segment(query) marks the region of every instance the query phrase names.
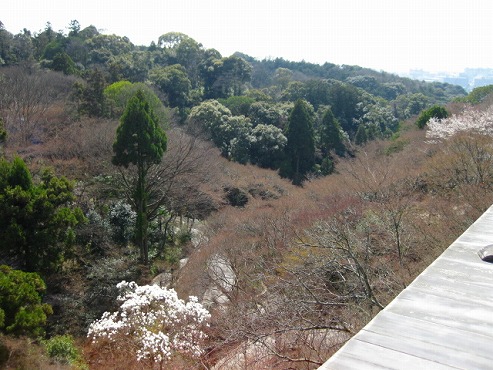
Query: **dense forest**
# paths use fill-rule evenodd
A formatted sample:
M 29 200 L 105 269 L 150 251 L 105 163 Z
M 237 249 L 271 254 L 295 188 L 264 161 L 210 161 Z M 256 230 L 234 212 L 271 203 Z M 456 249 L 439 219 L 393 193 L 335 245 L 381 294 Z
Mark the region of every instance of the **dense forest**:
M 12 34 L 0 27 L 0 368 L 176 369 L 315 369 L 389 302 L 493 202 L 492 86 L 478 88 L 467 94 L 461 87 L 444 83 L 418 81 L 355 66 L 293 62 L 282 59 L 257 60 L 239 52 L 226 57 L 179 32 L 165 33 L 149 46 L 136 46 L 126 37 L 102 34 L 93 26 L 82 28 L 74 19 L 65 33 L 54 31 L 49 23 L 43 31 Z

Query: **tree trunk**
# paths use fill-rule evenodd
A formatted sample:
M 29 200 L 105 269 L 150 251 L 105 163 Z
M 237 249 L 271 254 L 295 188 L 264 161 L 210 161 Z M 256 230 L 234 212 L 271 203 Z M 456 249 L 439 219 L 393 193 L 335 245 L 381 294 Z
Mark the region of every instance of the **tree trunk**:
M 145 171 L 143 166 L 139 166 L 138 171 L 138 182 L 136 192 L 137 213 L 136 228 L 136 238 L 140 253 L 140 259 L 143 264 L 147 265 L 149 261 L 148 260 L 147 229 L 148 227 L 147 212 L 147 196 L 145 192 Z

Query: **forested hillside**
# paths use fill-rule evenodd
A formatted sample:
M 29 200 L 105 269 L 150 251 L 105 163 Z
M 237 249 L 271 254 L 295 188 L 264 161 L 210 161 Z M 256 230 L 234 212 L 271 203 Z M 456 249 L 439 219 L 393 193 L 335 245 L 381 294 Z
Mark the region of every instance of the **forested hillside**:
M 446 248 L 493 200 L 491 88 L 481 88 L 468 95 L 457 85 L 417 81 L 354 66 L 321 65 L 277 59 L 260 61 L 240 53 L 225 57 L 181 33 L 166 33 L 149 46 L 136 46 L 126 37 L 101 34 L 95 26 L 83 28 L 73 20 L 67 33 L 53 31 L 49 23 L 43 31 L 13 34 L 0 27 L 0 365 L 7 368 L 53 368 L 130 369 L 136 368 L 209 369 L 313 369 L 322 363 Z

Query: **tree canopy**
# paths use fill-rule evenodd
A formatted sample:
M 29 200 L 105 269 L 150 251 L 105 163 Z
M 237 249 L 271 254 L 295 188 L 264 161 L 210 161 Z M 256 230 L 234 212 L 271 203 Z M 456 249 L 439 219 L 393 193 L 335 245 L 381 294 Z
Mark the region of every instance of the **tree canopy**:
M 165 132 L 159 125 L 156 117 L 143 93 L 140 89 L 130 100 L 120 120 L 120 124 L 117 129 L 117 136 L 113 146 L 114 155 L 111 162 L 115 165 L 127 168 L 133 164 L 137 177 L 137 183 L 128 185 L 134 189 L 130 193 L 133 207 L 137 214 L 136 225 L 136 237 L 140 252 L 141 263 L 148 264 L 148 245 L 147 241 L 148 225 L 147 204 L 149 196 L 146 181 L 148 172 L 152 166 L 160 163 L 167 146 L 167 138 Z
M 13 269 L 3 264 L 0 268 L 0 331 L 20 335 L 38 336 L 43 334 L 48 315 L 53 313 L 51 306 L 42 302 L 41 298 L 46 289 L 45 283 L 37 273 L 31 273 Z
M 422 130 L 431 118 L 441 119 L 446 118 L 448 117 L 448 113 L 446 109 L 441 106 L 435 105 L 421 112 L 416 122 L 416 125 Z
M 117 129 L 117 137 L 113 147 L 114 155 L 112 161 L 113 165 L 127 167 L 132 164 L 142 168 L 142 170 L 147 171 L 149 167 L 160 162 L 163 155 L 166 149 L 167 143 L 166 136 L 162 128 L 158 125 L 157 118 L 146 99 L 142 90 L 139 90 L 129 101 L 125 111 L 120 120 L 120 124 Z
M 333 151 L 338 155 L 344 154 L 345 149 L 343 141 L 342 130 L 338 122 L 335 118 L 330 108 L 323 114 L 322 123 L 320 131 L 320 146 L 322 150 L 322 154 L 325 156 L 329 155 L 330 152 Z
M 64 177 L 57 177 L 47 170 L 42 173 L 39 183 L 34 183 L 30 172 L 22 159 L 16 158 L 10 162 L 4 159 L 0 159 L 0 250 L 3 256 L 8 258 L 14 264 L 28 271 L 54 271 L 59 268 L 66 257 L 70 257 L 70 250 L 75 238 L 74 227 L 85 219 L 80 209 L 71 205 L 74 199 L 73 190 L 73 184 Z
M 306 101 L 300 99 L 296 102 L 289 118 L 288 126 L 286 132 L 287 142 L 285 149 L 286 160 L 281 170 L 281 176 L 290 178 L 295 185 L 301 185 L 306 178 L 307 173 L 312 170 L 315 163 L 315 143 L 313 125 L 313 113 L 312 109 Z

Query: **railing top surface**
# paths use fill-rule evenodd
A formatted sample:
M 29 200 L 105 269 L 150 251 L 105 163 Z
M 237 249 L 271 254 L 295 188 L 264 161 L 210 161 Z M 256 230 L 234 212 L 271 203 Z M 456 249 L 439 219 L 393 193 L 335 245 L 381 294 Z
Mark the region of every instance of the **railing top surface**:
M 453 243 L 424 271 L 383 310 L 322 366 L 318 370 L 338 369 L 484 369 L 493 367 L 493 263 L 483 261 L 480 257 L 480 250 L 493 243 L 493 205 Z

